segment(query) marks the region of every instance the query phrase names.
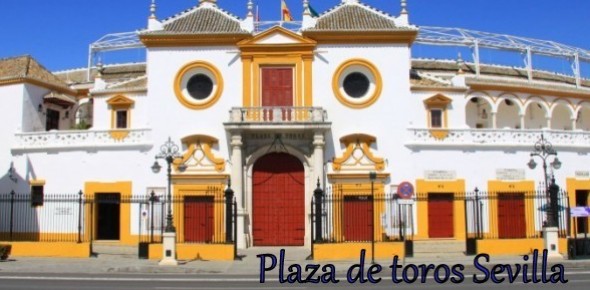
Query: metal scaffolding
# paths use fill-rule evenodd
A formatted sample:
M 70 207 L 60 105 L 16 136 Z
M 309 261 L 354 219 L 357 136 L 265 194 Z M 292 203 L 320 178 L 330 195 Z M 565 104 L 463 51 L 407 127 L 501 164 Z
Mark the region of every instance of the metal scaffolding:
M 573 73 L 576 80 L 576 84 L 579 88 L 581 80 L 580 62 L 590 63 L 590 51 L 575 47 L 551 41 L 485 32 L 456 28 L 437 27 L 421 26 L 419 34 L 415 43 L 440 46 L 454 46 L 467 47 L 471 48 L 473 60 L 476 69 L 476 73 L 479 77 L 480 71 L 480 49 L 483 48 L 517 52 L 524 54 L 524 64 L 527 70 L 529 81 L 533 78 L 533 70 L 532 55 L 539 55 L 566 59 L 570 61 Z
M 415 42 L 420 44 L 438 46 L 444 46 L 467 47 L 471 49 L 473 61 L 475 65 L 476 75 L 480 76 L 480 48 L 491 49 L 506 51 L 518 52 L 524 55 L 524 65 L 527 71 L 529 80 L 533 80 L 533 55 L 539 55 L 569 60 L 578 88 L 581 84 L 580 62 L 590 63 L 590 50 L 583 49 L 551 41 L 522 37 L 456 28 L 421 26 L 418 36 Z M 90 69 L 94 66 L 98 53 L 120 50 L 145 48 L 138 37 L 138 32 L 126 32 L 106 35 L 90 45 L 88 60 L 88 77 L 90 77 Z M 301 23 L 260 22 L 255 24 L 259 31 L 271 25 L 292 25 Z M 289 26 L 289 30 L 298 30 Z

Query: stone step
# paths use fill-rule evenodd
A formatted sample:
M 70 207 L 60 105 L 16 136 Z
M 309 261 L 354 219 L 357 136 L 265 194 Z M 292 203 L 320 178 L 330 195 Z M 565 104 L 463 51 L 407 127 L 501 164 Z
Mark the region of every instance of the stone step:
M 452 255 L 463 254 L 465 250 L 465 241 L 448 241 L 442 240 L 440 241 L 414 241 L 414 254 L 420 254 L 422 253 L 427 254 Z
M 137 256 L 138 254 L 138 246 L 128 246 L 114 245 L 98 243 L 93 243 L 92 248 L 93 253 L 99 256 Z

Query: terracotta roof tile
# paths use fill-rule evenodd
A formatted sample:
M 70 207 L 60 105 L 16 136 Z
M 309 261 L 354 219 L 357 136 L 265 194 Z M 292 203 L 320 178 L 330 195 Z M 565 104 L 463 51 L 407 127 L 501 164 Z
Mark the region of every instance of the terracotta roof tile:
M 363 4 L 355 4 L 343 3 L 328 11 L 317 18 L 317 21 L 315 26 L 304 31 L 388 31 L 411 30 L 407 27 L 400 27 L 395 25 L 393 17 L 385 13 Z
M 163 30 L 143 32 L 142 34 L 150 35 L 173 34 L 250 34 L 249 32 L 243 29 L 240 24 L 240 20 L 227 12 L 216 7 L 196 7 L 194 8 L 169 19 L 169 20 L 164 21 Z
M 0 59 L 0 81 L 6 81 L 22 79 L 25 80 L 32 80 L 56 87 L 62 88 L 67 90 L 71 90 L 66 83 L 46 69 L 46 68 L 39 64 L 35 59 L 28 55 L 22 56 L 3 59 Z

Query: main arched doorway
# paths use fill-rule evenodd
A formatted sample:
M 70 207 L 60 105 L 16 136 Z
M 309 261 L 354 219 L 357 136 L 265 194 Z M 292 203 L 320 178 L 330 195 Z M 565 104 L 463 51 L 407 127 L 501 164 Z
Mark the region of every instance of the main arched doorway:
M 253 246 L 303 246 L 305 233 L 305 202 L 304 169 L 302 162 L 294 156 L 283 153 L 271 153 L 262 157 L 254 163 L 252 180 L 253 188 Z

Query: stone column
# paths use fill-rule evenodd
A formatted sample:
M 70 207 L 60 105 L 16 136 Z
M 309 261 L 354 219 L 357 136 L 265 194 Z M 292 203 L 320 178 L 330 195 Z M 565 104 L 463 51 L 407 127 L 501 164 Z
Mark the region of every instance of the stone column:
M 547 129 L 551 129 L 551 125 L 552 125 L 551 121 L 551 117 L 546 117 L 546 125 L 547 123 L 546 127 Z
M 577 121 L 578 120 L 574 117 L 571 118 L 571 123 L 572 131 L 573 131 L 577 130 L 576 125 Z
M 237 203 L 238 211 L 237 229 L 238 235 L 237 239 L 238 243 L 238 248 L 243 249 L 246 247 L 246 240 L 244 227 L 245 225 L 245 210 L 244 195 L 245 197 L 243 182 L 243 174 L 242 137 L 240 133 L 232 133 L 231 138 L 231 160 L 232 164 L 231 169 L 232 187 L 234 190 Z
M 325 143 L 324 136 L 323 132 L 314 132 L 314 138 L 313 142 L 314 148 L 314 164 L 313 173 L 314 171 L 312 183 L 315 185 L 319 177 L 320 182 L 320 186 L 323 187 L 324 177 L 324 167 L 323 169 L 324 161 L 324 149 Z
M 492 122 L 492 129 L 497 129 L 497 112 L 491 112 Z
M 525 129 L 525 114 L 519 114 L 520 120 L 520 128 L 521 130 Z

